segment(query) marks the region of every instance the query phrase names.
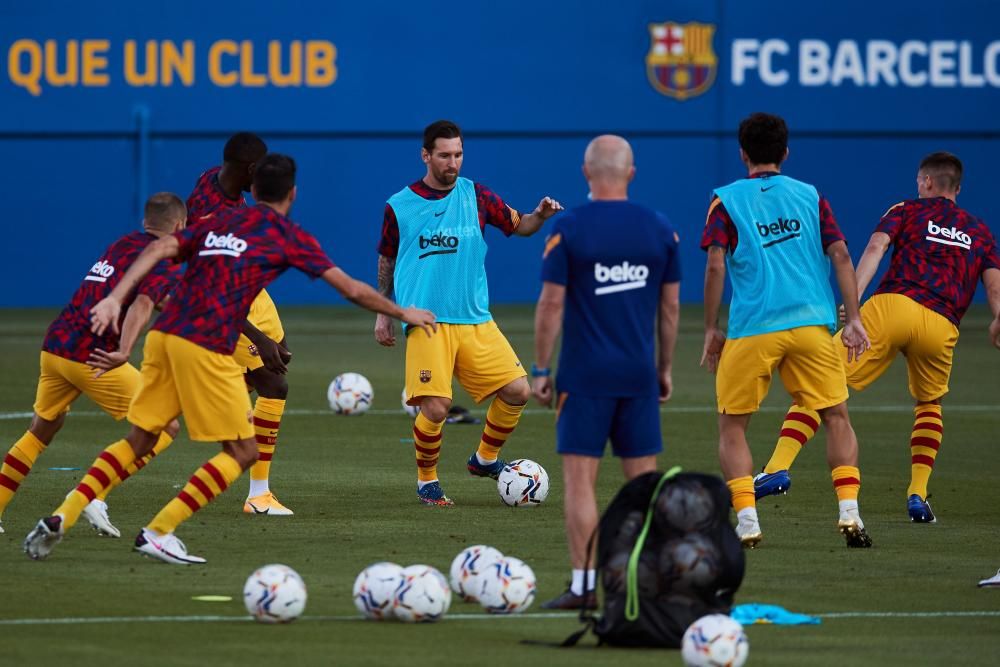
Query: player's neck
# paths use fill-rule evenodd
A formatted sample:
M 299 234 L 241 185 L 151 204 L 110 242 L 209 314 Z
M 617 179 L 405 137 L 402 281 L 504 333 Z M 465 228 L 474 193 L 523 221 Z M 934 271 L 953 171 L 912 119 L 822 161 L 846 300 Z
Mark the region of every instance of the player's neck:
M 287 217 L 291 206 L 291 202 L 287 200 L 280 202 L 271 202 L 259 201 L 258 204 L 270 208 L 284 217 Z
M 745 164 L 747 168 L 749 177 L 753 177 L 755 174 L 766 173 L 780 173 L 780 165 L 775 163 L 757 164 L 746 162 Z
M 238 199 L 242 194 L 242 188 L 238 177 L 229 165 L 223 164 L 218 174 L 218 183 L 224 194 L 231 199 Z
M 923 198 L 931 199 L 936 198 L 943 198 L 949 200 L 954 204 L 957 204 L 957 198 L 958 192 L 952 192 L 950 193 L 930 191 L 920 197 Z
M 603 183 L 595 180 L 588 183 L 590 187 L 590 199 L 593 201 L 623 201 L 628 199 L 628 191 L 627 186 Z
M 430 188 L 441 191 L 451 191 L 457 184 L 457 180 L 450 184 L 444 184 L 437 180 L 429 171 L 422 180 L 423 183 Z

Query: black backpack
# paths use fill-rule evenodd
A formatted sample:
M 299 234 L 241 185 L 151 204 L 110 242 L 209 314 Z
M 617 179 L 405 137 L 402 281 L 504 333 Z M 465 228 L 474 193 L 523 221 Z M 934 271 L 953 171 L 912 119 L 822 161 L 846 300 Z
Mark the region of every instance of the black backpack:
M 616 646 L 679 648 L 683 634 L 689 625 L 702 616 L 715 613 L 728 614 L 744 575 L 745 561 L 741 545 L 729 520 L 730 492 L 720 477 L 697 473 L 682 473 L 676 468 L 667 473 L 648 473 L 632 480 L 621 489 L 603 514 L 597 530 L 597 569 L 605 595 L 603 614 L 597 618 L 582 609 L 581 618 L 588 626 L 566 640 L 564 646 L 574 645 L 590 629 L 597 635 L 600 643 Z

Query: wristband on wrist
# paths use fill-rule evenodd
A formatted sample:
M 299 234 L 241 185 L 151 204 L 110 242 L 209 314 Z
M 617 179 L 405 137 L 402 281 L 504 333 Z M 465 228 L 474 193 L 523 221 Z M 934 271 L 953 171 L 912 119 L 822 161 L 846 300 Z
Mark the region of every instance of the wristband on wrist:
M 549 377 L 551 374 L 551 368 L 540 368 L 533 364 L 532 364 L 530 372 L 532 378 L 545 377 Z

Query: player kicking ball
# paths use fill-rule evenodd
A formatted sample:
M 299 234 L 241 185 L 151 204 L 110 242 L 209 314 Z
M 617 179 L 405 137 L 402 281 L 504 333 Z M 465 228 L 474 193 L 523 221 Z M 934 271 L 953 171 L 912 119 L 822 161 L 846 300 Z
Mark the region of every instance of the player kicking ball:
M 429 337 L 436 327 L 432 312 L 399 307 L 334 266 L 314 237 L 286 217 L 296 197 L 296 163 L 288 156 L 270 153 L 257 164 L 252 190 L 257 205 L 214 217 L 190 229 L 159 239 L 140 254 L 117 287 L 92 310 L 92 330 L 99 336 L 116 323 L 122 304 L 138 282 L 161 260 L 171 258 L 188 263 L 187 271 L 146 340 L 139 389 L 128 410 L 129 434 L 102 451 L 80 483 L 50 517 L 42 518 L 24 540 L 24 552 L 34 560 L 44 559 L 78 519 L 86 504 L 137 458 L 149 453 L 163 429 L 183 412 L 190 439 L 203 442 L 220 441 L 223 450 L 196 470 L 182 490 L 142 529 L 134 541 L 137 552 L 175 565 L 202 564 L 206 559 L 189 554 L 183 542 L 174 535 L 175 528 L 224 491 L 259 458 L 250 404 L 240 367 L 231 356 L 250 306 L 259 291 L 290 267 L 327 282 L 351 302 L 421 328 Z

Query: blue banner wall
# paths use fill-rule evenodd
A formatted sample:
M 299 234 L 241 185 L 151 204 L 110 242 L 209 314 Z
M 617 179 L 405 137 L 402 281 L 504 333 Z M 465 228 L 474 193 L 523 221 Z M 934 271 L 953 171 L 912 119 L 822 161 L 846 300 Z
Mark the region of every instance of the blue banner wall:
M 442 116 L 456 120 L 467 132 L 464 175 L 487 184 L 523 211 L 548 194 L 571 206 L 584 202 L 587 189 L 580 172 L 583 150 L 592 136 L 610 130 L 627 136 L 635 148 L 638 170 L 632 196 L 669 214 L 682 235 L 686 301 L 700 301 L 703 256 L 697 244 L 711 189 L 742 174 L 734 128 L 752 110 L 784 114 L 793 132 L 787 174 L 815 182 L 832 203 L 857 258 L 879 216 L 892 203 L 914 195 L 916 165 L 926 152 L 950 149 L 965 160 L 967 172 L 960 203 L 998 228 L 992 155 L 1000 145 L 1000 37 L 995 38 L 1000 7 L 990 1 L 807 3 L 777 0 L 766 5 L 740 2 L 469 2 L 441 14 L 413 2 L 300 2 L 264 3 L 8 3 L 0 9 L 0 148 L 5 161 L 8 273 L 18 280 L 0 295 L 0 306 L 61 304 L 107 243 L 139 224 L 139 202 L 151 191 L 172 190 L 186 197 L 200 172 L 220 161 L 222 144 L 232 131 L 249 128 L 300 162 L 299 198 L 292 216 L 317 235 L 335 260 L 352 274 L 374 282 L 375 250 L 385 198 L 423 174 L 419 148 L 422 126 Z M 537 295 L 542 237 L 508 239 L 488 230 L 491 293 L 495 302 L 533 301 Z M 330 289 L 289 273 L 271 290 L 279 304 L 337 301 Z

